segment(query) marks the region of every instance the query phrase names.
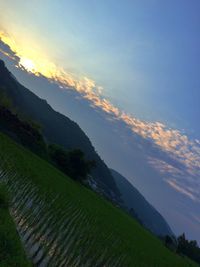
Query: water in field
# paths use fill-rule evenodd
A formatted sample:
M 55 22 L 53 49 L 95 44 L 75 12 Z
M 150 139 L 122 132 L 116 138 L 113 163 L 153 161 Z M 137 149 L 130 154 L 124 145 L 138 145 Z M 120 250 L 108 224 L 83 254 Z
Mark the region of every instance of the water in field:
M 96 267 L 115 267 L 126 266 L 124 263 L 125 257 L 116 253 L 114 248 L 122 245 L 119 239 L 112 233 L 106 235 L 102 233 L 103 238 L 98 239 L 101 229 L 96 223 L 96 219 L 88 213 L 81 209 L 79 205 L 71 202 L 66 196 L 57 195 L 53 192 L 47 189 L 42 191 L 29 179 L 18 174 L 13 170 L 2 170 L 0 173 L 0 181 L 6 184 L 11 198 L 10 212 L 16 224 L 19 233 L 27 254 L 35 266 L 44 267 L 48 266 L 57 267 L 73 266 Z

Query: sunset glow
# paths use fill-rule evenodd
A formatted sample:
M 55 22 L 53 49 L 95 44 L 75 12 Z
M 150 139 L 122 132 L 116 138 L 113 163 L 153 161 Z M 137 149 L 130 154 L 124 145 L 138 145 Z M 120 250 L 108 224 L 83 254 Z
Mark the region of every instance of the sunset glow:
M 35 70 L 35 65 L 33 61 L 27 58 L 23 58 L 23 56 L 20 60 L 19 65 L 20 65 L 25 68 L 28 72 L 33 72 L 34 74 Z
M 13 37 L 11 37 L 3 32 L 0 32 L 0 40 L 2 40 L 5 44 L 9 46 L 19 59 L 19 67 L 23 67 L 26 71 L 32 73 L 36 75 L 42 75 L 48 78 L 52 78 L 56 76 L 57 70 L 57 68 L 55 64 L 54 64 L 48 59 L 47 58 L 44 53 L 29 45 L 25 45 L 21 46 L 21 44 Z

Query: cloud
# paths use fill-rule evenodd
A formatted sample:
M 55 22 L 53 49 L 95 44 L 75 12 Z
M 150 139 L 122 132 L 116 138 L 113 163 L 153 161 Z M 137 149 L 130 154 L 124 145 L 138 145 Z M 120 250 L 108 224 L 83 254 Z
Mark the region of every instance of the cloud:
M 8 45 L 1 40 L 1 31 L 0 34 L 0 53 L 1 53 L 13 61 L 18 62 L 19 62 L 20 58 L 16 56 L 16 54 L 12 51 Z
M 200 216 L 199 216 L 192 214 L 193 219 L 200 225 Z
M 195 192 L 192 192 L 193 190 L 192 191 L 188 189 L 185 188 L 179 184 L 178 183 L 175 179 L 170 179 L 165 181 L 175 190 L 184 195 L 188 197 L 192 200 L 196 202 L 200 202 L 199 198 L 193 193 Z
M 19 63 L 21 58 L 24 57 L 32 61 L 34 65 L 34 69 L 33 74 L 37 76 L 43 76 L 49 79 L 50 82 L 58 84 L 61 89 L 71 90 L 75 90 L 97 110 L 103 111 L 110 120 L 123 122 L 125 126 L 129 128 L 132 132 L 149 141 L 158 148 L 168 154 L 168 156 L 180 163 L 184 167 L 184 171 L 187 172 L 189 176 L 193 176 L 198 177 L 200 174 L 200 140 L 190 140 L 188 136 L 182 133 L 178 130 L 169 128 L 161 122 L 149 122 L 140 120 L 129 114 L 122 111 L 103 96 L 103 89 L 101 86 L 97 85 L 95 81 L 85 76 L 80 77 L 61 68 L 57 66 L 46 58 L 36 53 L 33 55 L 23 54 L 23 52 L 13 39 L 4 33 L 0 32 L 0 51 L 11 59 L 15 58 L 16 66 L 22 68 L 22 67 Z M 156 160 L 158 161 L 150 164 L 156 168 L 160 168 L 161 172 L 167 172 L 175 175 L 179 172 L 183 171 L 166 163 Z
M 179 176 L 181 175 L 182 177 L 184 174 L 184 173 L 180 168 L 176 167 L 169 163 L 164 160 L 156 158 L 150 157 L 149 156 L 148 161 L 149 163 L 162 174 L 168 175 Z

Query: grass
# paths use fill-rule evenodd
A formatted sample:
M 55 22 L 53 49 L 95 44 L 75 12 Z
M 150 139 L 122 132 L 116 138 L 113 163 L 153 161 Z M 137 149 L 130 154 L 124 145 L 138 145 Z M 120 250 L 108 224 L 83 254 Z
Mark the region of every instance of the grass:
M 9 169 L 14 168 L 16 175 L 6 183 L 12 196 L 13 194 L 13 209 L 17 213 L 15 220 L 22 227 L 22 232 L 24 227 L 31 229 L 31 232 L 26 240 L 28 245 L 37 243 L 39 247 L 36 251 L 31 254 L 33 261 L 51 260 L 56 263 L 51 266 L 81 266 L 100 266 L 115 267 L 113 266 L 132 267 L 181 267 L 198 266 L 186 258 L 183 258 L 170 251 L 164 246 L 160 240 L 155 237 L 141 226 L 132 218 L 90 190 L 72 180 L 48 163 L 15 143 L 3 134 L 0 134 L 0 162 L 4 162 L 4 168 Z M 3 218 L 8 221 L 8 226 L 11 222 L 8 211 L 4 210 L 5 214 Z M 37 209 L 32 212 L 30 208 L 27 204 L 28 199 Z M 43 256 L 39 256 L 39 248 L 43 250 Z M 15 245 L 19 250 L 19 242 Z M 25 265 L 10 265 L 11 266 L 27 266 Z
M 0 267 L 9 267 L 14 266 L 19 267 L 26 267 L 31 266 L 26 257 L 25 254 L 24 250 L 20 241 L 20 239 L 16 230 L 16 227 L 9 213 L 8 206 L 9 208 L 8 193 L 5 187 L 1 185 L 0 186 Z

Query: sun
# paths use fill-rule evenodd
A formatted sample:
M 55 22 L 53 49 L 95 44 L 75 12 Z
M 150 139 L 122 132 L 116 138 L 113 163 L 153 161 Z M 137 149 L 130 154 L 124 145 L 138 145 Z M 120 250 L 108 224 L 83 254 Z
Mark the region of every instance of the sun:
M 22 57 L 20 60 L 19 65 L 20 65 L 25 68 L 28 72 L 30 72 L 34 73 L 36 70 L 34 62 L 30 59 Z

